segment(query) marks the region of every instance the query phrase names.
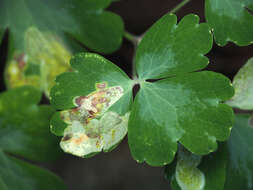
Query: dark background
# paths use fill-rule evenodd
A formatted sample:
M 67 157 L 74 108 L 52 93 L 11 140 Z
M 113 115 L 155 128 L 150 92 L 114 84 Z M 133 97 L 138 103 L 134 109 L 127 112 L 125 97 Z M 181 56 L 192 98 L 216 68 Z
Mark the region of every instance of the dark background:
M 71 190 L 103 190 L 137 190 L 141 189 L 150 190 L 169 190 L 169 183 L 163 178 L 163 168 L 151 167 L 145 164 L 137 164 L 131 157 L 127 142 L 127 137 L 114 151 L 108 153 L 101 153 L 92 158 L 84 159 L 65 154 L 62 158 L 56 162 L 45 165 L 62 178 Z M 133 34 L 140 35 L 144 32 L 157 20 L 180 2 L 180 0 L 122 0 L 112 4 L 108 9 L 122 16 L 125 23 L 125 29 Z M 253 57 L 253 45 L 246 47 L 239 47 L 233 44 L 229 44 L 222 48 L 215 45 L 212 50 L 208 55 L 210 63 L 206 69 L 222 73 L 232 79 L 241 66 L 251 57 Z M 133 55 L 133 47 L 131 43 L 124 39 L 122 46 L 119 50 L 111 55 L 106 55 L 106 57 L 122 68 L 129 74 L 131 73 L 131 66 Z M 200 16 L 202 23 L 204 20 L 204 0 L 190 0 L 192 1 L 176 13 L 180 20 L 185 14 L 194 13 Z M 1 53 L 0 59 L 1 75 L 0 88 L 2 92 L 5 88 L 3 82 L 3 69 L 5 56 Z M 5 47 L 1 47 L 0 52 L 3 52 Z

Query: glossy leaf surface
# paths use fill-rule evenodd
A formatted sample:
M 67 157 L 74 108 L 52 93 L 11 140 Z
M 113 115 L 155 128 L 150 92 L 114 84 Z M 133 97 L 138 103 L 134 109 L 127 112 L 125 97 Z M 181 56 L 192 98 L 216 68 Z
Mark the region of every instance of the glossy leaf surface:
M 228 142 L 229 159 L 228 164 L 227 175 L 226 179 L 225 190 L 238 190 L 236 189 L 252 190 L 253 186 L 253 150 L 252 146 L 253 140 L 252 135 L 253 137 L 253 130 L 252 125 L 249 124 L 251 116 L 247 114 L 242 115 L 236 115 L 235 125 L 232 130 L 231 136 Z
M 37 90 L 28 86 L 19 88 L 13 89 L 0 94 L 0 149 L 6 152 L 21 156 L 31 160 L 42 161 L 51 160 L 57 158 L 61 152 L 58 146 L 57 138 L 50 134 L 49 125 L 50 118 L 53 114 L 54 110 L 52 107 L 44 105 L 39 106 L 37 105 L 40 101 L 41 97 L 41 93 Z
M 60 136 L 64 136 L 61 142 L 61 146 L 64 151 L 83 157 L 93 153 L 100 152 L 101 150 L 108 151 L 120 142 L 127 133 L 128 118 L 132 99 L 132 82 L 124 72 L 109 61 L 98 55 L 89 53 L 82 53 L 75 56 L 71 59 L 72 72 L 65 73 L 57 77 L 56 83 L 51 92 L 51 102 L 57 109 L 64 110 L 55 114 L 51 121 L 51 129 L 53 133 Z
M 235 90 L 235 94 L 232 99 L 227 102 L 230 106 L 235 107 L 242 109 L 249 110 L 253 110 L 253 58 L 252 58 L 247 61 L 247 62 L 239 71 L 236 75 L 233 80 L 233 86 Z
M 221 46 L 225 46 L 228 42 L 232 42 L 240 46 L 246 46 L 253 43 L 253 17 L 252 13 L 253 9 L 253 0 L 205 0 L 205 13 L 207 22 L 209 23 L 213 30 L 216 43 Z
M 3 190 L 43 190 L 48 189 L 61 190 L 65 190 L 67 189 L 60 178 L 56 176 L 52 173 L 44 169 L 39 168 L 26 162 L 17 159 L 11 156 L 9 156 L 0 151 L 0 189 Z
M 203 71 L 203 72 L 188 74 L 162 80 L 152 83 L 145 83 L 141 85 L 141 89 L 138 93 L 133 105 L 129 123 L 129 133 L 128 135 L 129 143 L 133 157 L 141 162 L 145 161 L 151 165 L 164 165 L 172 161 L 177 150 L 177 141 L 181 142 L 187 149 L 196 154 L 207 154 L 216 150 L 217 146 L 217 141 L 225 141 L 229 136 L 232 125 L 233 112 L 231 108 L 224 104 L 220 104 L 220 102 L 229 99 L 233 94 L 233 90 L 228 79 L 221 75 L 216 73 Z
M 212 37 L 208 25 L 204 23 L 199 25 L 199 16 L 191 14 L 186 16 L 177 24 L 177 17 L 172 14 L 167 14 L 154 24 L 147 32 L 140 43 L 137 49 L 135 61 L 138 75 L 141 79 L 154 79 L 173 76 L 178 74 L 182 74 L 198 70 L 205 68 L 208 63 L 208 59 L 203 55 L 209 52 L 212 46 Z
M 2 28 L 9 28 L 13 44 L 16 49 L 22 50 L 24 46 L 23 40 L 25 31 L 30 27 L 35 27 L 44 32 L 54 32 L 63 37 L 65 33 L 66 33 L 83 43 L 91 49 L 101 52 L 108 53 L 113 51 L 119 47 L 123 33 L 123 23 L 121 19 L 117 14 L 102 10 L 111 4 L 111 0 L 63 0 L 65 1 L 57 0 L 52 1 L 48 0 L 27 0 L 23 1 L 3 0 L 0 5 L 0 19 L 1 17 L 0 26 Z

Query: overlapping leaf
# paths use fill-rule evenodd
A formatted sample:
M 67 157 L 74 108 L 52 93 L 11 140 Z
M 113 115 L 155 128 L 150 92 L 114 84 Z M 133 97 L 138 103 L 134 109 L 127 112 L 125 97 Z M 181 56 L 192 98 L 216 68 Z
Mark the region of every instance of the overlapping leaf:
M 85 45 L 91 49 L 102 52 L 107 53 L 111 52 L 118 48 L 121 42 L 123 31 L 123 24 L 121 18 L 117 15 L 107 11 L 102 10 L 111 4 L 111 0 L 56 0 L 52 1 L 48 0 L 27 0 L 23 1 L 3 0 L 0 5 L 0 28 L 9 28 L 12 41 L 15 49 L 24 50 L 24 32 L 30 27 L 35 27 L 44 32 L 54 32 L 62 36 L 66 33 L 85 44 Z
M 253 64 L 253 58 L 252 58 L 247 61 L 247 62 L 239 71 L 236 75 L 233 80 L 233 86 L 235 89 L 235 94 L 232 99 L 227 102 L 230 106 L 236 107 L 242 109 L 249 110 L 253 110 Z
M 52 173 L 44 169 L 35 166 L 28 163 L 5 154 L 0 150 L 0 189 L 3 190 L 43 190 L 48 189 L 61 190 L 65 190 L 67 189 L 60 178 L 56 176 Z
M 32 87 L 24 86 L 24 87 L 13 89 L 0 94 L 0 165 L 1 169 L 0 176 L 1 185 L 6 189 L 17 190 L 24 189 L 65 189 L 63 184 L 57 177 L 45 170 L 36 167 L 7 155 L 9 153 L 13 155 L 23 157 L 30 160 L 37 161 L 44 161 L 53 160 L 59 157 L 61 151 L 58 147 L 58 139 L 50 134 L 49 123 L 50 118 L 55 111 L 52 107 L 44 105 L 38 106 L 38 104 L 41 98 L 41 93 Z
M 229 150 L 227 173 L 225 186 L 225 190 L 239 190 L 237 189 L 251 190 L 253 187 L 253 150 L 252 146 L 253 140 L 252 138 L 253 134 L 253 129 L 251 124 L 250 126 L 250 120 L 251 116 L 247 114 L 242 115 L 236 115 L 235 124 L 232 130 L 231 136 L 228 142 L 228 152 Z
M 211 49 L 212 43 L 212 36 L 207 24 L 198 24 L 199 20 L 196 15 L 190 15 L 186 16 L 176 25 L 176 16 L 168 14 L 162 18 L 148 31 L 138 47 L 135 61 L 138 75 L 142 79 L 151 79 L 168 78 L 152 83 L 144 81 L 140 84 L 141 88 L 135 99 L 129 121 L 129 131 L 128 136 L 131 153 L 136 160 L 141 162 L 145 161 L 151 165 L 164 165 L 172 161 L 177 150 L 177 141 L 181 142 L 187 149 L 196 154 L 207 154 L 217 149 L 217 141 L 225 141 L 229 136 L 233 121 L 233 112 L 231 108 L 221 102 L 229 99 L 233 94 L 233 89 L 228 79 L 222 75 L 211 72 L 206 72 L 188 73 L 203 68 L 208 64 L 208 59 L 202 55 Z
M 253 0 L 222 0 L 224 1 L 218 0 L 205 0 L 205 13 L 207 22 L 209 23 L 213 30 L 215 39 L 218 45 L 223 46 L 229 42 L 233 42 L 240 46 L 245 46 L 253 43 L 253 17 L 252 13 L 253 9 Z
M 55 114 L 51 121 L 51 129 L 53 133 L 60 136 L 64 136 L 61 142 L 61 146 L 64 151 L 80 156 L 84 157 L 102 150 L 107 151 L 116 146 L 123 138 L 127 132 L 127 128 L 129 112 L 132 96 L 132 82 L 124 72 L 110 62 L 99 55 L 87 53 L 83 53 L 75 56 L 71 59 L 72 72 L 65 73 L 57 77 L 56 83 L 51 92 L 52 103 L 57 109 L 64 110 Z
M 91 110 L 97 107 L 96 98 L 112 87 L 119 86 L 123 88 L 123 95 L 112 107 L 115 112 L 120 115 L 129 111 L 129 105 L 131 94 L 132 84 L 139 82 L 141 88 L 137 95 L 131 108 L 128 130 L 128 139 L 132 155 L 139 162 L 146 161 L 149 165 L 159 166 L 164 165 L 172 161 L 177 150 L 178 141 L 191 151 L 197 154 L 207 154 L 217 149 L 217 141 L 225 141 L 229 136 L 233 121 L 233 112 L 230 107 L 221 103 L 233 96 L 233 89 L 229 80 L 222 75 L 211 72 L 204 72 L 188 73 L 204 68 L 209 60 L 203 55 L 211 49 L 212 43 L 212 36 L 207 24 L 200 24 L 197 15 L 189 15 L 185 17 L 177 24 L 175 15 L 167 14 L 162 18 L 148 31 L 138 47 L 135 62 L 139 79 L 135 81 L 131 81 L 117 68 L 113 64 L 99 56 L 91 54 L 77 55 L 72 60 L 72 67 L 74 71 L 60 75 L 57 79 L 56 84 L 51 93 L 52 103 L 58 109 L 65 110 L 54 116 L 51 122 L 53 132 L 57 135 L 64 135 L 63 141 L 70 142 L 71 146 L 60 145 L 68 152 L 73 153 L 77 151 L 76 155 L 87 155 L 79 152 L 88 149 L 87 144 L 79 143 L 85 140 L 90 145 L 89 136 L 99 137 L 102 135 L 91 135 L 85 131 L 92 126 L 91 121 L 98 119 L 97 123 L 105 121 L 104 114 L 96 114 L 97 110 Z M 78 146 L 78 150 L 72 151 L 74 141 Z M 152 83 L 145 79 L 159 79 L 164 78 Z M 102 89 L 95 89 L 95 85 L 103 85 Z M 78 120 L 78 124 L 73 123 Z
M 170 181 L 171 188 L 174 190 L 197 190 L 197 188 L 193 186 L 195 181 L 193 180 L 198 176 L 193 172 L 201 172 L 204 176 L 204 185 L 200 188 L 203 190 L 223 190 L 226 178 L 227 158 L 227 152 L 225 144 L 222 144 L 218 151 L 207 156 L 202 157 L 199 165 L 194 164 L 194 159 L 198 158 L 198 156 L 196 155 L 188 155 L 188 157 L 184 158 L 183 159 L 183 163 L 187 163 L 187 164 L 183 169 L 187 171 L 181 174 L 186 184 L 185 185 L 187 186 L 181 186 L 178 184 L 178 180 L 176 177 L 176 173 L 179 171 L 176 171 L 176 167 L 183 167 L 179 165 L 178 161 L 175 161 L 171 164 L 167 166 L 166 165 L 165 174 L 166 179 Z

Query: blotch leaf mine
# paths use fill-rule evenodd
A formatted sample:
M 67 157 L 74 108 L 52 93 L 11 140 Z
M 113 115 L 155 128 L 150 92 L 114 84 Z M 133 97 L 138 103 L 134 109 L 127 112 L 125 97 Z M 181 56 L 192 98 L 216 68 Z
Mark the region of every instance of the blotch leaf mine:
M 206 19 L 209 24 L 213 30 L 215 40 L 217 44 L 221 46 L 225 46 L 228 42 L 232 42 L 240 46 L 246 46 L 253 43 L 253 17 L 252 13 L 253 9 L 253 0 L 205 0 L 205 13 Z
M 124 72 L 107 60 L 98 55 L 89 53 L 76 55 L 71 60 L 72 72 L 63 73 L 57 77 L 56 84 L 51 91 L 51 102 L 60 113 L 56 114 L 51 121 L 51 129 L 54 134 L 64 136 L 60 145 L 68 152 L 74 153 L 73 149 L 76 142 L 88 142 L 76 147 L 75 151 L 79 155 L 100 151 L 108 142 L 101 146 L 95 146 L 104 142 L 100 139 L 104 134 L 102 129 L 106 129 L 112 137 L 113 133 L 111 123 L 118 123 L 118 121 L 126 121 L 129 113 L 128 134 L 128 141 L 133 158 L 139 162 L 146 162 L 153 166 L 162 166 L 171 162 L 176 154 L 178 141 L 188 150 L 195 154 L 204 155 L 216 151 L 218 146 L 217 141 L 226 141 L 229 137 L 233 122 L 233 110 L 223 102 L 231 98 L 234 93 L 230 80 L 223 75 L 208 71 L 194 72 L 205 67 L 209 61 L 204 55 L 212 48 L 212 34 L 207 24 L 199 24 L 199 18 L 195 15 L 187 15 L 178 23 L 175 15 L 167 14 L 160 19 L 145 35 L 141 41 L 137 50 L 135 61 L 136 70 L 139 78 L 131 81 Z M 104 94 L 108 91 L 114 91 L 117 95 L 113 104 L 107 107 L 106 102 L 108 97 Z M 132 104 L 132 88 L 136 83 L 140 83 L 140 88 Z M 120 125 L 121 131 L 118 140 L 124 136 L 126 126 Z M 80 146 L 92 147 L 92 151 L 85 148 L 89 152 L 84 152 Z M 146 79 L 160 79 L 152 82 Z M 103 89 L 98 89 L 98 85 Z
M 110 150 L 122 140 L 127 133 L 129 114 L 129 110 L 131 102 L 132 93 L 131 88 L 131 80 L 117 67 L 110 62 L 98 55 L 89 53 L 84 53 L 74 56 L 71 60 L 71 64 L 74 71 L 72 72 L 65 73 L 57 77 L 56 84 L 51 93 L 52 102 L 56 107 L 64 110 L 56 113 L 51 121 L 51 131 L 57 135 L 63 136 L 59 146 L 66 152 L 82 157 L 104 150 L 105 152 Z

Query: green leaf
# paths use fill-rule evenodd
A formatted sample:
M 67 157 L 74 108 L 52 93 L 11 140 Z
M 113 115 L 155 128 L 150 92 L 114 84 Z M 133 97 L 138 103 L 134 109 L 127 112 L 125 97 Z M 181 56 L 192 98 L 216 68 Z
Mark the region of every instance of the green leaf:
M 0 149 L 6 152 L 24 157 L 31 160 L 40 161 L 52 160 L 57 158 L 62 153 L 58 147 L 58 139 L 54 136 L 50 134 L 49 125 L 49 121 L 55 110 L 52 107 L 44 105 L 39 106 L 37 105 L 40 101 L 41 97 L 41 93 L 37 90 L 33 88 L 28 86 L 23 87 L 14 89 L 4 92 L 0 94 Z
M 1 46 L 2 39 L 4 35 L 5 31 L 4 30 L 0 28 L 0 44 Z M 1 186 L 0 185 L 0 187 L 1 187 Z
M 240 115 L 236 115 L 235 120 L 235 126 L 233 127 L 231 135 L 228 144 L 229 157 L 227 173 L 225 188 L 225 190 L 236 190 L 240 189 L 247 190 L 252 190 L 253 186 L 253 150 L 252 146 L 253 142 L 253 126 L 249 123 L 251 115 L 246 114 L 242 114 Z
M 217 146 L 217 141 L 225 141 L 229 136 L 231 128 L 233 124 L 233 112 L 231 108 L 225 104 L 221 104 L 222 101 L 227 100 L 233 95 L 233 90 L 228 79 L 221 75 L 212 72 L 204 71 L 203 72 L 193 73 L 170 78 L 151 83 L 146 82 L 141 85 L 141 89 L 138 93 L 134 102 L 129 122 L 129 128 L 128 139 L 132 155 L 136 160 L 141 162 L 145 161 L 152 166 L 165 165 L 172 161 L 177 150 L 177 141 L 181 142 L 187 149 L 196 154 L 207 154 L 216 150 Z
M 141 79 L 155 79 L 177 75 L 198 70 L 205 68 L 208 63 L 208 59 L 203 55 L 209 52 L 212 47 L 212 36 L 207 23 L 199 24 L 199 16 L 191 14 L 186 16 L 177 24 L 177 19 L 175 15 L 171 14 L 168 14 L 164 16 L 150 28 L 141 41 L 137 49 L 135 61 L 138 75 Z
M 53 32 L 64 37 L 65 34 L 68 34 L 84 44 L 89 48 L 93 50 L 105 53 L 109 53 L 117 49 L 121 44 L 123 32 L 123 23 L 121 18 L 117 14 L 102 10 L 111 4 L 111 0 L 53 0 L 55 1 L 45 0 L 42 1 L 38 0 L 14 1 L 15 0 L 2 0 L 0 6 L 0 19 L 1 17 L 0 26 L 2 28 L 9 28 L 11 37 L 15 48 L 22 50 L 24 49 L 24 35 L 26 30 L 31 27 L 35 27 L 44 32 Z
M 209 23 L 213 30 L 216 43 L 221 46 L 225 46 L 228 42 L 232 42 L 240 46 L 246 46 L 253 43 L 253 16 L 251 11 L 253 11 L 253 0 L 205 0 L 205 13 L 207 22 Z
M 248 60 L 248 61 L 239 71 L 236 75 L 233 80 L 233 86 L 235 90 L 235 94 L 232 99 L 227 102 L 230 106 L 235 107 L 242 109 L 251 110 L 253 109 L 253 58 L 252 58 Z
M 60 144 L 63 150 L 72 154 L 83 157 L 101 151 L 101 150 L 108 151 L 122 140 L 126 134 L 128 121 L 129 111 L 132 100 L 132 82 L 124 72 L 109 61 L 98 55 L 90 53 L 82 53 L 74 56 L 71 60 L 71 64 L 73 71 L 64 73 L 57 77 L 56 84 L 51 91 L 51 102 L 55 107 L 57 109 L 64 110 L 55 114 L 51 121 L 51 131 L 55 134 L 63 137 Z
M 64 190 L 68 189 L 66 187 L 60 178 L 56 176 L 52 173 L 44 169 L 39 168 L 28 163 L 17 159 L 11 156 L 5 155 L 2 150 L 1 152 L 0 150 L 0 189 L 3 190 L 42 190 L 49 189 L 60 190 Z
M 223 190 L 226 178 L 227 155 L 228 156 L 225 144 L 222 144 L 217 152 L 208 155 L 201 158 L 201 162 L 199 164 L 197 155 L 190 155 L 189 152 L 184 156 L 179 156 L 178 161 L 174 161 L 171 165 L 166 166 L 165 173 L 166 179 L 170 181 L 170 184 L 173 190 L 189 190 L 193 187 L 194 179 L 197 175 L 193 173 L 195 172 L 204 174 L 204 185 L 201 190 Z M 180 179 L 176 178 L 176 173 L 181 171 L 181 175 L 185 180 L 189 182 L 184 185 L 188 185 L 189 188 L 180 188 L 177 181 L 181 182 Z M 197 187 L 192 189 L 197 190 Z

